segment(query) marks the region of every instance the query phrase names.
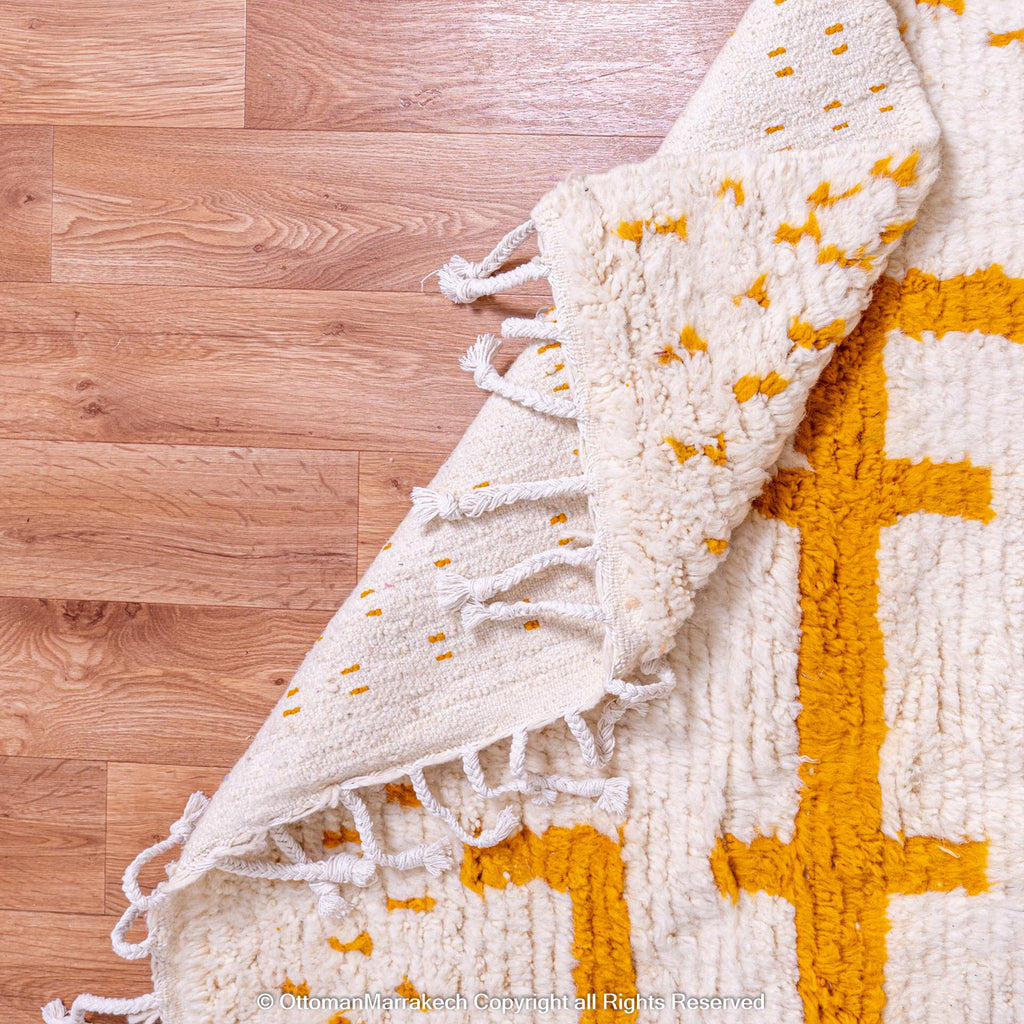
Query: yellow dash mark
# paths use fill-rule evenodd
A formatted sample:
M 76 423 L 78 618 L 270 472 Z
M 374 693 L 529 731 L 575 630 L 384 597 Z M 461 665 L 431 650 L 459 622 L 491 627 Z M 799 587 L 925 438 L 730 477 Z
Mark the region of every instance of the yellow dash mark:
M 835 100 L 822 108 L 826 112 L 836 109 L 840 108 L 842 104 L 839 100 Z
M 809 324 L 794 318 L 788 333 L 789 338 L 800 347 L 810 349 L 824 349 L 827 345 L 841 342 L 845 335 L 845 323 L 844 319 L 838 319 L 817 331 Z
M 690 458 L 696 455 L 697 451 L 696 447 L 686 444 L 672 437 L 666 436 L 665 440 L 672 448 L 680 464 L 684 463 Z
M 473 486 L 473 489 L 478 489 L 490 486 L 490 480 L 485 480 Z
M 391 548 L 392 544 L 390 541 L 383 546 L 382 551 L 385 551 Z
M 702 352 L 707 350 L 706 342 L 699 336 L 693 327 L 688 325 L 681 330 L 679 340 L 682 347 L 690 353 Z
M 724 539 L 706 538 L 705 543 L 711 553 L 715 555 L 722 554 L 728 547 L 729 541 Z
M 286 717 L 299 713 L 302 707 L 295 707 L 287 710 L 282 711 L 283 717 Z
M 374 617 L 382 615 L 382 610 L 379 608 L 373 609 L 367 612 L 366 615 L 368 617 Z
M 524 629 L 530 631 L 539 628 L 540 623 L 536 620 L 530 620 L 524 623 Z
M 716 438 L 716 446 L 706 445 L 703 448 L 704 455 L 712 461 L 715 465 L 723 465 L 727 462 L 724 434 L 719 433 Z
M 440 655 L 436 656 L 435 660 L 439 662 L 451 659 L 453 656 L 451 651 L 448 651 Z
M 1024 43 L 1024 28 L 1003 33 L 990 33 L 989 38 L 989 45 L 995 47 L 1005 47 L 1016 41 Z
M 334 1014 L 328 1019 L 327 1024 L 352 1024 L 351 1020 L 341 1011 Z
M 415 987 L 409 980 L 407 976 L 403 976 L 403 982 L 394 989 L 396 993 L 406 999 L 411 1000 L 420 1000 L 421 996 Z M 420 1005 L 421 1012 L 427 1012 L 427 1006 Z
M 746 293 L 746 297 L 750 298 L 763 308 L 767 309 L 770 305 L 770 300 L 768 296 L 766 285 L 767 277 L 767 273 L 759 276 L 752 284 Z
M 734 387 L 734 393 L 738 402 L 742 403 L 747 401 L 759 393 L 769 398 L 781 393 L 790 382 L 773 371 L 763 378 L 752 375 L 741 378 Z
M 672 346 L 667 346 L 656 354 L 659 365 L 669 365 L 672 361 L 684 362 Z
M 895 108 L 891 105 L 887 105 L 887 106 L 879 108 L 879 112 L 890 112 Z
M 397 803 L 401 806 L 412 808 L 420 807 L 421 803 L 414 790 L 411 784 L 405 783 L 388 783 L 385 787 L 386 797 L 387 801 Z
M 387 896 L 386 907 L 388 912 L 401 909 L 407 909 L 417 913 L 430 912 L 435 907 L 436 903 L 435 898 L 428 896 L 405 899 L 394 899 Z
M 871 174 L 877 177 L 887 177 L 891 179 L 898 185 L 902 187 L 914 184 L 916 180 L 915 173 L 920 154 L 916 151 L 900 163 L 895 170 L 890 169 L 892 157 L 886 157 L 876 162 L 872 169 Z
M 442 631 L 437 634 L 428 636 L 428 641 L 431 643 L 435 643 L 440 642 L 445 640 L 445 635 Z
M 740 206 L 744 204 L 745 194 L 741 182 L 731 178 L 726 178 L 720 187 L 718 195 L 721 199 L 731 190 L 733 193 L 735 206 Z M 779 71 L 777 74 L 783 74 Z
M 365 956 L 370 956 L 373 949 L 372 939 L 366 931 L 363 931 L 354 939 L 348 942 L 342 942 L 336 937 L 332 936 L 328 938 L 328 943 L 331 948 L 339 952 L 357 952 L 361 953 Z
M 842 23 L 837 23 L 825 29 L 825 35 L 832 35 L 843 31 L 844 27 Z
M 355 688 L 349 691 L 349 696 L 355 696 L 363 693 L 369 691 L 369 686 L 364 685 L 360 687 Z
M 775 72 L 776 76 L 781 78 L 786 77 L 792 76 L 794 73 L 792 67 L 787 66 L 787 67 Z
M 964 0 L 915 0 L 918 5 L 922 4 L 935 7 L 943 6 L 951 10 L 958 15 L 963 15 L 964 11 Z
M 559 546 L 565 546 L 572 542 L 576 537 L 566 537 L 558 540 Z
M 339 831 L 324 830 L 322 841 L 324 847 L 330 849 L 336 848 L 345 843 L 361 844 L 360 836 L 356 830 L 343 827 Z
M 849 127 L 848 122 L 843 122 L 832 126 L 832 131 L 839 131 Z
M 659 224 L 652 220 L 639 220 L 631 222 L 622 221 L 616 231 L 620 237 L 635 244 L 638 249 L 645 230 L 653 228 L 656 234 L 674 234 L 685 240 L 687 236 L 687 222 L 685 216 Z
M 734 393 L 738 402 L 743 403 L 749 400 L 758 393 L 761 381 L 761 378 L 757 376 L 743 376 L 734 386 Z
M 318 637 L 316 642 L 320 642 L 323 640 L 323 636 L 321 635 L 322 636 Z
M 285 695 L 287 697 L 291 697 L 295 695 L 295 694 L 299 692 L 299 687 L 294 687 L 288 691 Z
M 872 93 L 877 93 L 885 90 L 887 86 L 885 82 L 877 85 L 869 87 Z
M 838 47 L 832 49 L 832 53 L 835 55 L 841 55 L 848 51 L 849 47 L 845 43 Z
M 768 53 L 769 58 L 773 58 L 786 53 L 786 48 L 780 46 L 773 50 Z
M 287 976 L 281 986 L 281 990 L 282 994 L 287 994 L 297 996 L 308 996 L 310 993 L 310 988 L 305 982 L 298 984 L 293 984 Z
M 567 521 L 567 517 L 564 512 L 556 515 L 550 518 L 550 524 L 553 525 L 560 523 L 564 523 Z
M 832 207 L 841 201 L 857 195 L 861 190 L 861 184 L 857 184 L 837 195 L 831 195 L 831 182 L 824 181 L 808 197 L 808 203 L 815 207 Z
M 451 560 L 448 558 L 443 558 L 434 562 L 436 567 L 441 568 L 451 564 Z
M 342 675 L 350 674 L 356 672 L 360 670 L 360 663 L 356 663 L 344 669 L 341 672 Z
M 537 350 L 538 354 L 542 354 L 547 351 L 552 349 L 556 349 L 561 347 L 561 342 L 551 342 L 539 347 Z
M 364 598 L 369 595 L 374 593 L 375 591 L 372 587 L 361 592 L 360 597 Z
M 810 211 L 805 225 L 791 225 L 784 222 L 778 229 L 775 240 L 776 244 L 785 242 L 796 245 L 805 236 L 810 237 L 816 241 L 820 242 L 821 238 L 820 228 L 814 212 Z
M 780 131 L 784 130 L 784 125 L 783 124 L 772 126 L 765 129 L 766 134 L 770 135 Z
M 545 374 L 547 376 L 551 376 L 556 374 L 564 369 L 564 363 L 557 363 L 553 369 Z
M 552 388 L 552 392 L 557 392 L 567 390 L 569 389 L 569 383 L 564 383 Z
M 893 224 L 885 227 L 880 236 L 883 243 L 889 243 L 895 241 L 901 237 L 914 226 L 917 221 L 913 219 L 909 221 Z
M 823 247 L 819 252 L 818 259 L 819 264 L 835 263 L 844 268 L 858 267 L 865 271 L 871 271 L 873 262 L 873 257 L 865 256 L 862 247 L 849 256 L 841 251 L 837 246 L 831 244 Z

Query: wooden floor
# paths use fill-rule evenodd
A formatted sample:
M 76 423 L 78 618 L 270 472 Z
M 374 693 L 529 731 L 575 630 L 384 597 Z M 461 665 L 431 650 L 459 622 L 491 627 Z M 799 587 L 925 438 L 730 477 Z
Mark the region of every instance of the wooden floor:
M 212 790 L 248 742 L 322 627 L 405 512 L 410 486 L 428 481 L 484 399 L 456 362 L 473 337 L 512 311 L 533 315 L 542 293 L 456 309 L 420 281 L 456 250 L 477 259 L 560 177 L 651 155 L 740 16 L 747 0 L 120 0 L 7 0 L 0 10 L 0 715 L 0 1024 L 37 1022 L 39 1003 L 85 990 L 117 996 L 149 990 L 148 967 L 115 959 L 107 935 L 125 903 L 118 884 L 126 862 L 165 832 L 193 788 Z

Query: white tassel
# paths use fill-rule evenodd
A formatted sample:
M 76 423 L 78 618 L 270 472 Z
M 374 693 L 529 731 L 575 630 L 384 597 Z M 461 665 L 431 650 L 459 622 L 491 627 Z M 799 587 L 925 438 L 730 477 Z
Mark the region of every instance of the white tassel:
M 507 838 L 517 829 L 520 823 L 520 818 L 513 808 L 506 806 L 499 812 L 494 827 L 483 831 L 477 836 L 470 835 L 461 825 L 453 812 L 439 802 L 430 790 L 422 770 L 418 768 L 409 768 L 409 775 L 416 794 L 424 808 L 430 813 L 444 822 L 464 844 L 476 847 L 487 847 L 495 845 Z
M 322 881 L 309 882 L 310 889 L 317 898 L 317 909 L 320 916 L 326 919 L 337 919 L 348 915 L 352 905 L 341 896 L 337 883 Z M 284 826 L 270 830 L 270 836 L 283 854 L 294 863 L 310 863 L 312 859 Z
M 453 256 L 449 262 L 438 271 L 439 286 L 442 294 L 452 302 L 462 304 L 470 303 L 481 297 L 506 291 L 528 282 L 548 277 L 548 267 L 537 257 L 522 265 L 506 272 L 481 278 L 472 275 L 473 264 L 458 256 Z
M 501 334 L 507 338 L 526 338 L 540 340 L 557 341 L 561 340 L 561 332 L 558 324 L 543 314 L 533 319 L 513 317 L 506 318 L 501 324 Z
M 530 619 L 537 615 L 551 615 L 572 620 L 602 623 L 606 622 L 606 615 L 599 606 L 554 600 L 530 602 L 493 602 L 486 604 L 470 601 L 463 606 L 461 614 L 464 627 L 468 630 L 472 630 L 488 620 L 505 621 L 520 619 Z
M 501 345 L 501 339 L 489 334 L 479 335 L 477 341 L 460 360 L 461 367 L 472 374 L 478 387 L 539 412 L 559 418 L 579 419 L 579 409 L 573 402 L 514 384 L 498 373 L 491 363 L 494 354 Z
M 450 300 L 457 303 L 468 303 L 484 295 L 494 294 L 530 280 L 535 280 L 547 275 L 547 268 L 536 258 L 524 265 L 500 275 L 495 274 L 511 256 L 536 230 L 534 221 L 528 220 L 505 235 L 491 253 L 477 264 L 455 254 L 438 272 L 440 290 Z
M 225 858 L 217 861 L 216 867 L 227 872 L 248 877 L 277 881 L 330 882 L 341 884 L 350 884 L 364 888 L 372 884 L 376 876 L 376 864 L 364 857 L 341 853 L 318 861 L 290 864 L 267 861 L 253 861 L 240 858 Z
M 149 993 L 144 995 L 128 999 L 118 998 L 107 998 L 86 994 L 78 996 L 68 1011 L 60 999 L 55 999 L 41 1008 L 42 1018 L 45 1024 L 85 1024 L 85 1013 L 93 1013 L 126 1017 L 135 1024 L 155 1024 L 159 1019 L 159 1011 L 155 995 Z
M 419 525 L 424 526 L 434 519 L 457 520 L 465 517 L 473 518 L 507 505 L 526 500 L 541 500 L 546 498 L 585 493 L 587 489 L 586 477 L 580 476 L 545 480 L 493 485 L 477 488 L 467 493 L 460 495 L 418 487 L 412 488 L 413 515 Z
M 437 578 L 438 601 L 441 607 L 447 610 L 460 608 L 468 601 L 483 602 L 514 587 L 529 578 L 551 567 L 562 565 L 578 567 L 596 564 L 597 552 L 594 546 L 577 548 L 561 548 L 548 550 L 531 557 L 495 575 L 471 579 L 447 570 L 442 570 Z
M 384 853 L 377 840 L 371 816 L 364 800 L 354 790 L 342 790 L 338 799 L 350 811 L 360 837 L 364 858 L 376 864 L 401 870 L 409 870 L 416 867 L 422 867 L 435 877 L 450 869 L 453 864 L 450 848 L 445 839 L 429 844 L 421 844 L 396 853 Z

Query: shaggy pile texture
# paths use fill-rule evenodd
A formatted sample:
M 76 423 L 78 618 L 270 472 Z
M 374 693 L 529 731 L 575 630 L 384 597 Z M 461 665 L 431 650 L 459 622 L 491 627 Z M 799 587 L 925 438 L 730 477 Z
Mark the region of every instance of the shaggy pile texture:
M 490 364 L 500 338 L 479 338 L 463 365 L 494 396 L 308 655 L 278 707 L 210 803 L 195 797 L 163 848 L 184 846 L 166 884 L 147 895 L 126 875 L 130 909 L 113 940 L 121 955 L 152 958 L 155 993 L 135 999 L 48 1005 L 47 1021 L 77 1020 L 96 1007 L 163 1024 L 351 1024 L 418 1020 L 426 1004 L 435 1020 L 613 1022 L 729 1019 L 780 1022 L 1015 1022 L 1024 1009 L 1024 517 L 1024 135 L 1024 2 L 1000 0 L 755 0 L 656 157 L 562 183 L 480 264 L 456 257 L 441 273 L 442 289 L 457 302 L 546 277 L 555 305 L 535 320 L 506 321 L 504 334 L 531 340 L 504 378 Z M 535 230 L 541 257 L 503 272 L 516 246 Z

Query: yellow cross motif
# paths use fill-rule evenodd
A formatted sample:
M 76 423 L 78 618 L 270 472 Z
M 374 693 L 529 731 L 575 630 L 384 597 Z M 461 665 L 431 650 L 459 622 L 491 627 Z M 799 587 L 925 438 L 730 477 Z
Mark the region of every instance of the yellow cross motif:
M 603 1006 L 603 994 L 636 995 L 635 972 L 631 954 L 629 911 L 623 894 L 625 870 L 621 855 L 621 830 L 618 843 L 589 825 L 577 825 L 572 828 L 552 826 L 540 836 L 526 829 L 491 848 L 466 847 L 460 876 L 462 883 L 484 898 L 486 886 L 504 889 L 509 883 L 520 886 L 539 878 L 554 890 L 569 893 L 573 911 L 574 938 L 572 952 L 578 963 L 573 972 L 577 996 L 597 995 L 596 1008 L 581 1010 L 579 1024 L 633 1024 L 638 1014 Z
M 720 892 L 737 900 L 741 890 L 778 895 L 794 905 L 800 992 L 807 1024 L 876 1024 L 881 1019 L 889 896 L 962 888 L 973 895 L 987 888 L 985 842 L 924 837 L 892 838 L 881 831 L 880 751 L 886 728 L 883 712 L 885 673 L 883 638 L 878 622 L 878 551 L 881 529 L 914 512 L 926 512 L 986 522 L 992 519 L 990 471 L 965 462 L 942 464 L 887 458 L 884 449 L 887 400 L 883 355 L 887 332 L 897 327 L 920 340 L 923 331 L 981 330 L 1024 342 L 1024 282 L 1008 279 L 998 266 L 945 282 L 913 270 L 902 283 L 882 279 L 860 327 L 841 345 L 811 395 L 796 443 L 812 470 L 782 469 L 755 504 L 763 515 L 778 518 L 800 530 L 802 639 L 799 655 L 801 798 L 791 842 L 760 836 L 748 844 L 726 834 L 711 853 L 711 869 Z

